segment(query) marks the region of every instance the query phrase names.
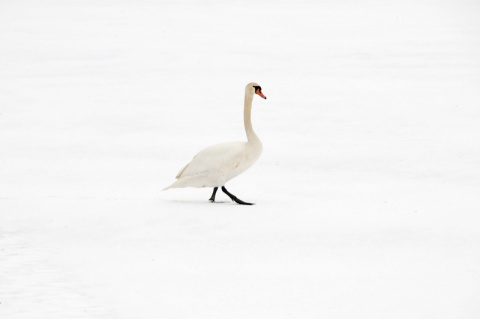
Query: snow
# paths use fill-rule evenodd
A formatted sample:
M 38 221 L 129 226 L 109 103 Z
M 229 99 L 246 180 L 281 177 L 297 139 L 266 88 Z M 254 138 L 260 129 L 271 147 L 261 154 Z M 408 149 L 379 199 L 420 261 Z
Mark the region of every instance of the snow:
M 58 1 L 2 0 L 0 10 L 0 318 L 276 318 L 478 318 L 480 314 L 480 198 L 480 4 L 475 0 L 409 1 L 201 1 Z M 263 142 L 264 153 L 251 169 L 227 184 L 229 190 L 243 200 L 257 203 L 249 208 L 235 204 L 219 191 L 215 205 L 208 202 L 212 189 L 184 189 L 161 192 L 197 151 L 211 144 L 244 139 L 242 113 L 244 85 L 252 81 L 259 82 L 268 100 L 254 99 L 253 126 Z

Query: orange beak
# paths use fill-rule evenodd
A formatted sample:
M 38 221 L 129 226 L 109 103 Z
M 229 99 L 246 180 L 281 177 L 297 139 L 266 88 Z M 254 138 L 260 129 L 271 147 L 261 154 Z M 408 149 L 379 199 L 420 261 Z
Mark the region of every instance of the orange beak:
M 266 96 L 262 93 L 260 89 L 258 89 L 254 92 L 264 99 L 266 99 Z

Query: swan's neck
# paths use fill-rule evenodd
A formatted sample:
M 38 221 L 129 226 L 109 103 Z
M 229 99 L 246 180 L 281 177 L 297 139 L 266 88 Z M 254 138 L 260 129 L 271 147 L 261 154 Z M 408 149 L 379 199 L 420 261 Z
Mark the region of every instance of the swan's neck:
M 254 132 L 251 120 L 251 111 L 252 107 L 253 95 L 251 94 L 246 93 L 245 95 L 244 110 L 244 124 L 247 137 L 248 141 L 248 143 L 254 144 L 260 142 L 259 138 L 258 137 Z

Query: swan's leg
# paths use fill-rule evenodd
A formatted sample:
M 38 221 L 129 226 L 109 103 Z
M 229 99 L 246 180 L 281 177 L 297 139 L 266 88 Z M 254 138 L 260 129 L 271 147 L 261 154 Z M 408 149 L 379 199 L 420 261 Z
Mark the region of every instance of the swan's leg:
M 223 185 L 222 187 L 222 191 L 227 195 L 235 202 L 242 205 L 253 205 L 253 203 L 251 203 L 245 202 L 239 199 L 235 196 L 229 192 L 228 191 Z
M 215 196 L 218 189 L 218 187 L 214 187 L 213 192 L 210 199 L 208 199 L 212 202 L 215 202 Z

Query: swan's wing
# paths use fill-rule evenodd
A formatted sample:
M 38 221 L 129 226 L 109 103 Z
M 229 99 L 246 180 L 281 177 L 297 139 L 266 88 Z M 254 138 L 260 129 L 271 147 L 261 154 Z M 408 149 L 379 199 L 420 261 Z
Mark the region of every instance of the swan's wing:
M 212 171 L 218 172 L 231 170 L 237 167 L 242 162 L 245 152 L 245 142 L 233 142 L 231 143 L 227 143 L 219 144 L 206 148 L 195 155 L 191 162 L 184 167 L 177 175 L 177 179 L 189 176 L 201 174 L 207 174 Z
M 190 163 L 186 165 L 178 172 L 178 173 L 175 178 L 177 179 L 181 177 L 183 173 L 187 168 L 190 164 Z

